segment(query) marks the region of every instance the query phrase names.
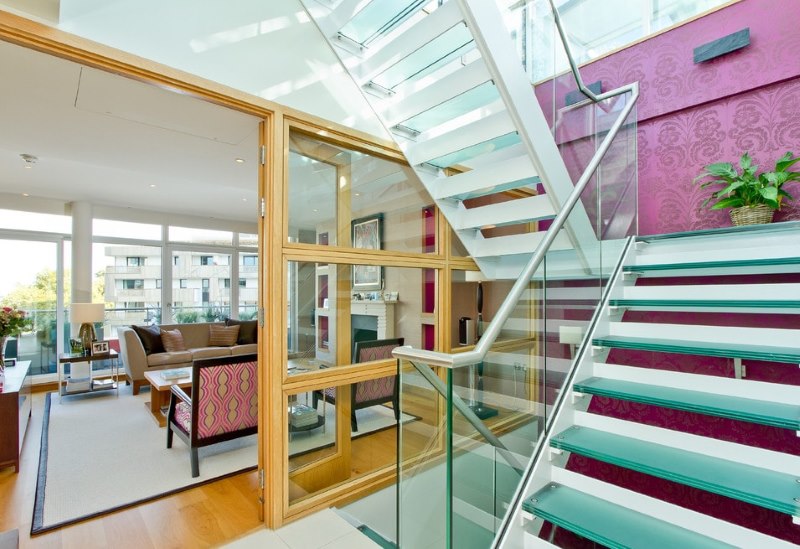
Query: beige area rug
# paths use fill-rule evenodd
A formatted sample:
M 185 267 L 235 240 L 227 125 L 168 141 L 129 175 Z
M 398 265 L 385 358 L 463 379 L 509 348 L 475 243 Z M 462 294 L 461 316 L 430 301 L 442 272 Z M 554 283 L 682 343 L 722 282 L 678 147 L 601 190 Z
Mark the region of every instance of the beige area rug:
M 297 456 L 318 449 L 334 445 L 336 428 L 335 423 L 335 406 L 328 404 L 324 406 L 320 400 L 317 407 L 318 415 L 322 416 L 324 407 L 325 420 L 324 425 L 311 430 L 292 433 L 289 443 L 289 457 Z M 358 431 L 350 433 L 353 439 L 388 428 L 395 427 L 397 423 L 392 409 L 382 405 L 378 405 L 357 410 Z M 405 423 L 419 419 L 413 415 L 401 414 L 401 421 Z
M 118 396 L 112 391 L 65 397 L 60 401 L 56 393 L 46 394 L 38 477 L 31 534 L 36 534 L 176 492 L 226 476 L 254 469 L 257 463 L 257 435 L 250 436 L 200 449 L 200 476 L 192 479 L 188 446 L 175 436 L 172 449 L 166 449 L 166 429 L 158 427 L 145 405 L 150 398 L 149 391 L 133 397 L 130 387 L 122 386 Z

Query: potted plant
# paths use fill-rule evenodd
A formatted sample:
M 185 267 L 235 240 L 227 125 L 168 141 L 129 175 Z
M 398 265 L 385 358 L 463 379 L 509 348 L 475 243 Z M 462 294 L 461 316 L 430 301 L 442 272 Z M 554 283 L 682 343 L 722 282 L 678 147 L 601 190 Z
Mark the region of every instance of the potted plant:
M 788 152 L 777 160 L 774 171 L 757 173 L 758 165 L 753 165 L 749 152 L 744 152 L 739 161 L 739 171 L 729 162 L 705 165 L 703 172 L 694 179 L 694 183 L 701 182 L 701 188 L 717 185 L 723 186 L 703 202 L 704 207 L 712 201 L 717 200 L 711 206 L 711 210 L 731 208 L 730 217 L 735 226 L 771 222 L 774 211 L 780 209 L 783 200 L 793 200 L 793 197 L 782 188 L 786 182 L 800 180 L 800 172 L 788 170 L 793 165 L 799 161 L 800 157 Z

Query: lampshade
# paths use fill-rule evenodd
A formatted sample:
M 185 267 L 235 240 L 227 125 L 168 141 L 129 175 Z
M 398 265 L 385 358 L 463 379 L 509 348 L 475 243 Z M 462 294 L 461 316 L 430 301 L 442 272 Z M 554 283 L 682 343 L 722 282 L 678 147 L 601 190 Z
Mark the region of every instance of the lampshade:
M 74 323 L 87 323 L 104 322 L 104 303 L 72 303 L 70 310 L 70 320 Z

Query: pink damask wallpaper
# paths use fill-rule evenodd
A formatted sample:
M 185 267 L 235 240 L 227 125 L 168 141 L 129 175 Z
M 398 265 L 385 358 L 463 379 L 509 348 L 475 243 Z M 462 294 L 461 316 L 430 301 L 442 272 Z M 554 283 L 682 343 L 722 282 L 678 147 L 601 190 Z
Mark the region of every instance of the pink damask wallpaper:
M 731 225 L 726 212 L 711 212 L 700 207 L 707 194 L 691 182 L 705 164 L 723 161 L 736 162 L 743 152 L 748 150 L 762 168 L 772 167 L 775 160 L 787 151 L 800 152 L 800 39 L 796 23 L 800 20 L 800 3 L 796 0 L 744 0 L 670 31 L 599 60 L 580 69 L 586 83 L 601 80 L 604 91 L 635 81 L 640 82 L 641 96 L 638 104 L 639 234 L 655 234 Z M 751 43 L 748 47 L 705 63 L 693 64 L 693 48 L 746 27 L 750 27 Z M 798 199 L 776 214 L 775 221 L 800 219 L 800 184 L 787 184 L 787 190 Z M 537 94 L 544 105 L 553 93 L 561 99 L 575 84 L 565 80 L 552 89 L 551 83 L 537 86 Z

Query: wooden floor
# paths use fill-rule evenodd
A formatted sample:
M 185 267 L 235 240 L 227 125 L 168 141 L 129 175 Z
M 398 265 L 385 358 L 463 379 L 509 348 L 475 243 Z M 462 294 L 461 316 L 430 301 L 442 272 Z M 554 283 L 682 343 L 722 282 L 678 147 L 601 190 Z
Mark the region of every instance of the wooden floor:
M 253 472 L 235 476 L 135 507 L 36 536 L 30 536 L 30 530 L 39 455 L 43 400 L 40 395 L 34 395 L 34 410 L 24 443 L 20 471 L 17 475 L 12 468 L 0 469 L 0 531 L 18 528 L 21 548 L 35 547 L 89 549 L 94 548 L 137 549 L 171 547 L 212 547 L 240 536 L 261 526 L 258 517 L 257 488 L 257 474 Z

